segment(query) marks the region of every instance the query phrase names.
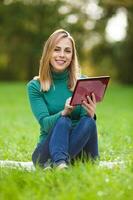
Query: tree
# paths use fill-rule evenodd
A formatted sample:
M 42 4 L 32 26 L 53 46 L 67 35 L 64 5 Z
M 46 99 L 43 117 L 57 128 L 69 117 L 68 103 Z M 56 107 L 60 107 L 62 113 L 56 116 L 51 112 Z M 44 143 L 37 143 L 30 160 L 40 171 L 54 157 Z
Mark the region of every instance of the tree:
M 124 83 L 133 84 L 133 75 L 132 77 L 133 70 L 132 66 L 133 48 L 133 36 L 132 38 L 133 32 L 133 2 L 130 0 L 121 1 L 119 0 L 112 1 L 106 0 L 101 0 L 99 4 L 104 10 L 104 14 L 105 13 L 101 19 L 97 21 L 95 29 L 102 35 L 102 39 L 100 43 L 93 48 L 91 54 L 92 58 L 92 62 L 96 65 L 99 66 L 99 71 L 103 68 L 103 72 L 107 72 L 111 74 L 116 76 L 120 81 Z M 105 29 L 108 21 L 116 12 L 120 7 L 124 7 L 127 11 L 127 17 L 128 21 L 127 34 L 126 38 L 123 41 L 110 44 L 105 38 Z
M 3 48 L 0 49 L 0 56 L 1 60 L 0 65 L 0 78 L 3 80 L 30 80 L 33 76 L 38 74 L 39 61 L 41 56 L 42 50 L 44 43 L 48 37 L 52 32 L 58 28 L 65 28 L 72 33 L 77 40 L 78 40 L 77 45 L 79 50 L 79 54 L 83 57 L 82 48 L 84 39 L 85 31 L 83 25 L 82 20 L 85 20 L 85 16 L 82 12 L 80 15 L 80 7 L 76 7 L 68 4 L 62 1 L 51 1 L 37 0 L 30 3 L 32 1 L 18 1 L 14 0 L 10 4 L 4 5 L 6 4 L 0 4 L 0 25 L 1 23 L 0 32 L 0 43 Z M 75 23 L 68 23 L 68 17 L 73 15 L 78 16 L 78 21 Z M 60 14 L 59 10 L 60 8 L 65 6 L 70 8 L 69 12 Z

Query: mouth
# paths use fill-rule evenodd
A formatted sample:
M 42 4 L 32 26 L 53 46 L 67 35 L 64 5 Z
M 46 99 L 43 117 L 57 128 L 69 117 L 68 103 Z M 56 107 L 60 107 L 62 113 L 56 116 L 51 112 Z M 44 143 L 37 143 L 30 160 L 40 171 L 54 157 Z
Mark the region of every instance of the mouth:
M 55 60 L 57 64 L 62 65 L 67 61 L 61 60 Z

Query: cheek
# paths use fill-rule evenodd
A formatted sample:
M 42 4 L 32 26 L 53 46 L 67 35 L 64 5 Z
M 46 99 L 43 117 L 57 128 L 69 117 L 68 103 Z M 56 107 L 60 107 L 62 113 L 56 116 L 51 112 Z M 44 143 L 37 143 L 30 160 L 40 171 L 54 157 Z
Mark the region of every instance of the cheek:
M 68 55 L 68 57 L 67 57 L 69 61 L 70 63 L 72 59 L 72 55 Z
M 54 51 L 51 56 L 51 59 L 54 59 L 56 57 L 56 53 Z
M 50 64 L 53 64 L 54 62 L 53 56 L 50 60 Z

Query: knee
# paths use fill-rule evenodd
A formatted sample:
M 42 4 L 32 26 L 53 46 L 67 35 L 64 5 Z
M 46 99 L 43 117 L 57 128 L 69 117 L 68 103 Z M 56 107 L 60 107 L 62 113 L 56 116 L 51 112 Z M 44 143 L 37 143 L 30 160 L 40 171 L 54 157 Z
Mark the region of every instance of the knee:
M 66 126 L 70 128 L 71 128 L 72 124 L 71 119 L 68 117 L 63 116 L 59 118 L 57 122 L 58 125 L 62 126 Z
M 93 118 L 86 116 L 85 116 L 81 119 L 84 127 L 85 128 L 89 130 L 93 133 L 94 132 L 95 133 L 97 129 L 95 120 Z

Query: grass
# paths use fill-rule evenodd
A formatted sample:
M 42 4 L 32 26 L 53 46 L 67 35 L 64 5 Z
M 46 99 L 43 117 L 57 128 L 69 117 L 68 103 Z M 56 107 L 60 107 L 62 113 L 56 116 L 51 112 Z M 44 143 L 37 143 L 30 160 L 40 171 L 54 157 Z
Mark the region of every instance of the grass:
M 60 172 L 57 170 L 46 172 L 44 172 L 38 168 L 35 172 L 22 171 L 13 169 L 0 168 L 0 199 L 3 200 L 7 199 L 20 200 L 30 199 L 37 200 L 43 199 L 54 200 L 89 200 L 98 199 L 102 200 L 105 199 L 109 200 L 116 199 L 132 199 L 133 183 L 133 114 L 132 110 L 133 106 L 133 87 L 116 84 L 110 84 L 103 102 L 97 105 L 97 122 L 99 137 L 99 147 L 101 160 L 112 161 L 123 161 L 126 163 L 124 168 L 117 167 L 110 169 L 89 163 L 84 163 L 78 162 L 74 167 L 70 167 L 68 170 Z M 39 131 L 39 127 L 31 112 L 26 92 L 26 83 L 0 83 L 1 92 L 0 103 L 0 160 L 30 161 L 32 152 L 37 142 Z

